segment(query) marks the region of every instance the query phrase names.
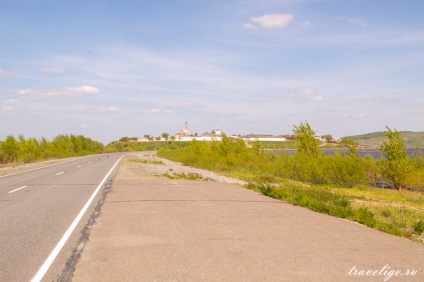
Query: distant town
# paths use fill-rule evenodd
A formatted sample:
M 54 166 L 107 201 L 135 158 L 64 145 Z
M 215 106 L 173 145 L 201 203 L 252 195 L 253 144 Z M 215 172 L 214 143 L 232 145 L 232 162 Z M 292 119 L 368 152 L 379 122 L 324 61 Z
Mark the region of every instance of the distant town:
M 210 132 L 205 132 L 200 135 L 196 133 L 192 134 L 189 128 L 188 122 L 185 122 L 183 129 L 178 133 L 171 136 L 165 132 L 162 136 L 156 138 L 146 134 L 143 138 L 131 138 L 130 141 L 137 142 L 166 141 L 194 141 L 192 140 L 201 141 L 221 141 L 224 133 L 218 129 L 214 129 Z M 228 138 L 235 140 L 252 141 L 281 142 L 290 141 L 295 139 L 295 135 L 279 135 L 257 134 L 252 134 L 245 135 L 229 135 Z M 326 135 L 320 136 L 316 133 L 316 138 L 322 142 L 333 144 L 339 144 L 342 140 L 339 138 L 334 138 L 330 135 Z

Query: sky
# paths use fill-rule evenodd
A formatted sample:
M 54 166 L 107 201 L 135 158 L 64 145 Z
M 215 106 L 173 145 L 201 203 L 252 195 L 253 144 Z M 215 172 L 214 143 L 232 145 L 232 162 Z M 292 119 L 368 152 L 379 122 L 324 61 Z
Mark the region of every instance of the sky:
M 292 134 L 293 126 L 306 121 L 320 134 L 331 134 L 338 137 L 386 130 L 386 125 L 401 131 L 424 131 L 424 7 L 421 0 L 152 0 L 76 0 L 70 1 L 0 0 L 0 140 L 11 134 L 50 139 L 59 134 L 81 134 L 106 144 L 122 137 L 158 136 L 162 133 L 179 133 L 187 120 L 192 133 L 200 133 L 218 128 L 227 134 Z

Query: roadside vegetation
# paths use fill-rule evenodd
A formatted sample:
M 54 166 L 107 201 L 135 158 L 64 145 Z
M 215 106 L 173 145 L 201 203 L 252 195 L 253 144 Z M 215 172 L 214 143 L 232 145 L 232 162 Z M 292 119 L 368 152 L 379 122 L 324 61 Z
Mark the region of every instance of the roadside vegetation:
M 353 141 L 345 140 L 345 145 L 348 149 L 348 155 L 337 154 L 330 156 L 323 154 L 314 132 L 308 123 L 304 122 L 293 128 L 297 138 L 294 144 L 297 150 L 295 155 L 273 154 L 267 151 L 257 141 L 249 149 L 243 141 L 233 141 L 224 136 L 222 142 L 206 142 L 192 141 L 188 147 L 174 150 L 161 149 L 158 155 L 186 165 L 207 169 L 244 180 L 250 183 L 247 188 L 258 191 L 266 195 L 308 208 L 315 211 L 358 222 L 372 228 L 423 243 L 424 220 L 424 156 L 419 150 L 413 158 L 407 156 L 405 146 L 399 132 L 387 128 L 385 142 L 381 148 L 381 152 L 385 157 L 375 160 L 370 156 L 360 159 L 354 146 L 349 146 Z M 393 189 L 378 188 L 382 186 L 387 186 Z
M 170 174 L 168 173 L 167 173 L 160 175 L 157 176 L 163 176 L 170 179 L 189 180 L 196 181 L 200 180 L 205 181 L 210 181 L 210 179 L 204 178 L 199 174 L 195 173 L 176 173 L 174 172 Z
M 138 163 L 149 164 L 164 165 L 165 164 L 161 161 L 155 161 L 143 159 L 130 159 L 129 162 L 134 162 Z
M 62 158 L 79 156 L 102 153 L 104 152 L 104 146 L 101 142 L 94 141 L 89 138 L 79 135 L 74 135 L 57 135 L 54 139 L 50 141 L 44 138 L 39 139 L 31 138 L 26 139 L 23 135 L 19 135 L 17 139 L 12 135 L 7 136 L 5 140 L 0 142 L 0 164 L 9 164 L 26 163 L 55 158 Z
M 120 139 L 122 141 L 115 141 L 110 143 L 106 146 L 105 151 L 109 153 L 114 152 L 123 152 L 146 151 L 155 151 L 163 149 L 174 150 L 184 148 L 189 146 L 190 142 L 175 142 L 171 140 L 167 141 L 160 141 L 140 142 L 136 142 L 130 138 L 126 139 L 124 137 Z

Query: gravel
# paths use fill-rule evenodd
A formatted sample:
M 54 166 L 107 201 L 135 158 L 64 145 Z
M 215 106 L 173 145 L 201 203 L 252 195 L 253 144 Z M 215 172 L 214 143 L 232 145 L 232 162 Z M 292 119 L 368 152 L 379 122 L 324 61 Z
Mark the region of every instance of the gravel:
M 201 181 L 213 181 L 236 184 L 242 185 L 247 184 L 246 182 L 241 180 L 219 175 L 210 171 L 186 166 L 157 156 L 155 151 L 147 151 L 143 152 L 131 153 L 127 155 L 120 165 L 116 178 L 121 179 L 151 179 L 166 178 L 166 175 L 178 178 L 178 175 L 184 174 L 187 175 L 194 175 Z

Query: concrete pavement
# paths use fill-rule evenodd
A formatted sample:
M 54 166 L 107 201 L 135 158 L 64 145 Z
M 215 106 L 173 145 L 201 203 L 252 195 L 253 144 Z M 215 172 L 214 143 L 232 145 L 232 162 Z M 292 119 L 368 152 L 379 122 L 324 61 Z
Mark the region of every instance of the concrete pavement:
M 116 179 L 102 209 L 102 213 L 93 229 L 74 273 L 73 281 L 385 281 L 424 281 L 424 247 L 416 243 L 377 231 L 352 222 L 317 213 L 270 198 L 236 185 L 213 182 L 155 179 L 134 180 Z M 392 270 L 404 273 L 408 270 L 418 270 L 415 276 L 396 276 Z M 375 271 L 373 276 L 363 276 L 367 271 Z

